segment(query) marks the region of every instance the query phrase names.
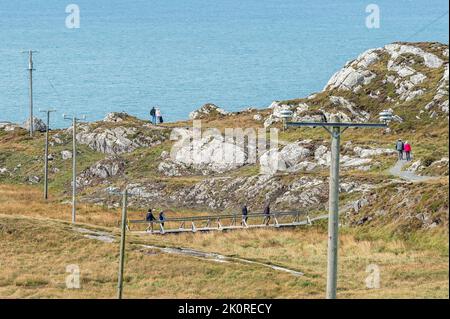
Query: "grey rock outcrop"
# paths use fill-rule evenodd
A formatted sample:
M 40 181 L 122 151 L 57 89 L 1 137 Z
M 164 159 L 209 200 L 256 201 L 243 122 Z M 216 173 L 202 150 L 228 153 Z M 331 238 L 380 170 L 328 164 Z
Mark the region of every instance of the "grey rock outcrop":
M 356 60 L 348 62 L 344 67 L 333 75 L 325 86 L 324 91 L 333 89 L 358 92 L 362 85 L 367 85 L 374 79 L 376 75 L 368 69 L 368 67 L 379 60 L 379 53 L 381 49 L 371 49 L 361 54 Z
M 9 122 L 0 122 L 0 130 L 4 130 L 6 132 L 13 131 L 17 129 L 22 129 L 19 125 Z
M 140 128 L 138 125 L 130 127 L 126 126 L 104 127 L 103 126 L 95 127 L 89 124 L 83 124 L 78 127 L 76 138 L 79 143 L 84 144 L 96 151 L 111 155 L 117 155 L 131 152 L 141 147 L 149 147 L 157 145 L 166 139 L 168 134 L 162 129 L 151 129 L 144 126 Z M 68 131 L 72 130 L 70 127 Z
M 213 116 L 224 116 L 228 114 L 228 112 L 227 112 L 221 108 L 211 103 L 207 103 L 201 107 L 197 110 L 194 111 L 189 114 L 189 118 L 192 120 L 196 119 L 200 119 L 207 118 Z
M 77 184 L 80 186 L 86 186 L 96 184 L 109 179 L 116 176 L 123 174 L 125 170 L 125 161 L 121 158 L 117 156 L 112 156 L 98 162 L 82 172 L 77 178 Z
M 109 112 L 103 120 L 105 122 L 111 122 L 115 123 L 122 122 L 128 118 L 129 118 L 129 115 L 127 113 L 123 112 L 111 112 L 110 114 Z
M 46 132 L 46 125 L 43 120 L 40 119 L 36 117 L 33 117 L 33 127 L 34 131 Z M 29 130 L 30 126 L 30 119 L 27 119 L 22 125 L 21 127 L 25 129 Z
M 191 140 L 193 135 L 192 131 L 185 129 L 178 129 L 173 131 L 171 139 L 176 139 L 181 138 L 180 143 L 177 147 L 173 147 L 170 156 L 158 165 L 158 170 L 166 176 L 178 176 L 183 172 L 189 174 L 201 174 L 206 175 L 214 173 L 221 173 L 235 169 L 249 163 L 248 153 L 239 145 L 232 141 L 228 141 L 221 135 L 219 131 L 215 131 L 216 134 L 205 134 L 198 140 Z

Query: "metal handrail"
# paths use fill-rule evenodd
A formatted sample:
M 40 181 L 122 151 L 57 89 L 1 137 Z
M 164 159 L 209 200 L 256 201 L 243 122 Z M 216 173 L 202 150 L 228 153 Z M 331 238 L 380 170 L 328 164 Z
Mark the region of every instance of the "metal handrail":
M 215 215 L 199 216 L 185 217 L 171 218 L 167 218 L 163 220 L 156 219 L 152 221 L 144 220 L 146 219 L 134 220 L 129 220 L 128 223 L 138 224 L 139 223 L 159 223 L 178 222 L 201 221 L 215 220 L 222 219 L 228 219 L 242 217 L 245 215 L 239 214 L 224 214 L 222 215 Z M 275 212 L 270 214 L 260 213 L 251 213 L 246 216 L 247 218 L 256 217 L 264 217 L 271 216 L 269 217 L 292 216 L 297 216 L 301 214 L 308 214 L 305 212 Z

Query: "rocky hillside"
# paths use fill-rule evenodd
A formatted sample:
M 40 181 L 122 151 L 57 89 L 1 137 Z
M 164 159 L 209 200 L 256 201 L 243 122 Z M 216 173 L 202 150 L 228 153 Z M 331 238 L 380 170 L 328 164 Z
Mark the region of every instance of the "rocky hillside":
M 223 134 L 230 128 L 254 129 L 264 135 L 272 128 L 281 128 L 280 111 L 287 109 L 292 110 L 296 121 L 327 121 L 338 115 L 342 121 L 376 122 L 379 111 L 390 109 L 396 115 L 388 130 L 349 129 L 344 135 L 341 152 L 342 181 L 341 192 L 344 221 L 350 225 L 376 225 L 397 222 L 408 227 L 428 229 L 448 225 L 448 45 L 436 43 L 395 43 L 367 51 L 348 63 L 330 78 L 323 91 L 304 98 L 286 101 L 276 101 L 264 109 L 249 108 L 240 112 L 227 112 L 213 104 L 207 104 L 191 113 L 188 121 L 157 126 L 123 113 L 109 113 L 103 121 L 80 124 L 76 138 L 80 146 L 78 183 L 83 201 L 113 207 L 119 205 L 113 191 L 129 185 L 132 205 L 143 208 L 147 206 L 183 210 L 232 211 L 246 202 L 251 210 L 260 210 L 266 201 L 271 201 L 273 209 L 298 209 L 312 211 L 324 210 L 327 206 L 330 154 L 328 133 L 320 129 L 289 129 L 278 132 L 279 147 L 256 152 L 247 142 L 240 144 Z M 0 182 L 40 184 L 42 180 L 42 148 L 43 136 L 32 140 L 18 124 L 0 123 Z M 50 175 L 52 192 L 66 197 L 70 191 L 71 128 L 52 132 L 51 136 Z M 414 160 L 405 167 L 416 174 L 436 176 L 433 181 L 417 184 L 389 174 L 388 169 L 397 161 L 393 145 L 399 137 L 412 143 Z M 190 142 L 195 133 L 191 128 L 194 120 L 202 120 L 202 135 L 195 147 Z M 223 161 L 231 154 L 232 161 Z M 412 200 L 403 202 L 404 196 Z

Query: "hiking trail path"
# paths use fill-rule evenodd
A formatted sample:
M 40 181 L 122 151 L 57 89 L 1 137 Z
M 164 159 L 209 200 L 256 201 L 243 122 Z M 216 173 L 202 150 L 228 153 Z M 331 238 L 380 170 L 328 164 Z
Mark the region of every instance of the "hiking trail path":
M 408 163 L 406 160 L 398 160 L 394 166 L 393 166 L 389 169 L 389 173 L 402 179 L 412 182 L 422 182 L 436 179 L 439 177 L 424 176 L 420 176 L 411 171 L 406 171 L 402 170 L 404 166 Z

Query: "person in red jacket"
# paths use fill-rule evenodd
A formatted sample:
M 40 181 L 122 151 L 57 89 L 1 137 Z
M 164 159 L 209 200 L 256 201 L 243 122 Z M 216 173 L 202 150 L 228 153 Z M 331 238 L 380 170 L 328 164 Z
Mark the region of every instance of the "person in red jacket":
M 404 145 L 404 150 L 406 154 L 406 160 L 409 161 L 411 160 L 411 146 L 407 140 Z

